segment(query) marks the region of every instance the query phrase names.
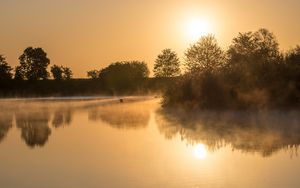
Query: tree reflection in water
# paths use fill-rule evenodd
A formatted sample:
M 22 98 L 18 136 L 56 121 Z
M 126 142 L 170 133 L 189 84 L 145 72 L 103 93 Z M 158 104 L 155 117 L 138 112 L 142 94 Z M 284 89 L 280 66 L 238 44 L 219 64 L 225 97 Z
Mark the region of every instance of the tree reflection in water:
M 21 132 L 21 137 L 29 147 L 43 146 L 46 144 L 51 133 L 50 125 L 55 128 L 71 125 L 73 113 L 79 111 L 87 112 L 90 121 L 102 121 L 114 128 L 123 129 L 139 129 L 147 127 L 149 123 L 151 110 L 160 109 L 155 112 L 155 119 L 159 130 L 168 140 L 180 134 L 181 139 L 191 144 L 197 144 L 201 143 L 205 144 L 207 149 L 211 151 L 217 150 L 225 146 L 229 146 L 234 150 L 250 153 L 257 153 L 266 157 L 284 149 L 295 154 L 300 143 L 300 112 L 294 111 L 261 111 L 257 112 L 251 111 L 230 111 L 224 112 L 212 111 L 190 112 L 182 110 L 162 110 L 157 100 L 146 101 L 128 102 L 121 103 L 117 102 L 112 103 L 92 102 L 89 103 L 85 102 L 79 104 L 59 102 L 60 103 L 50 107 L 48 103 L 28 103 L 23 104 L 18 102 L 10 105 L 0 105 L 0 143 L 4 139 L 13 124 L 13 116 L 15 115 L 16 126 Z M 4 110 L 3 106 L 7 106 Z
M 7 134 L 10 129 L 11 127 L 12 129 L 13 114 L 9 112 L 4 112 L 0 113 L 0 142 L 5 138 Z
M 98 101 L 68 102 L 60 101 L 56 103 L 54 102 L 43 102 L 35 101 L 31 102 L 26 101 L 16 102 L 1 102 L 0 107 L 0 143 L 3 139 L 9 130 L 13 125 L 13 116 L 15 116 L 16 127 L 21 130 L 21 137 L 29 147 L 33 148 L 37 146 L 43 147 L 46 144 L 51 133 L 50 125 L 55 128 L 63 127 L 71 124 L 73 113 L 77 111 L 81 111 L 88 112 L 89 120 L 95 121 L 100 120 L 115 128 L 126 129 L 134 129 L 146 127 L 150 118 L 150 113 L 152 102 L 148 103 L 144 101 L 125 100 L 127 101 L 121 104 L 116 100 L 110 100 L 102 102 L 104 101 L 96 102 Z
M 53 103 L 34 101 L 0 101 L 0 143 L 13 125 L 13 117 L 15 116 L 16 127 L 21 130 L 21 137 L 29 147 L 43 146 L 46 144 L 51 133 L 51 130 L 49 126 L 49 121 L 56 128 L 70 124 L 72 119 L 72 106 L 67 105 L 66 107 L 63 106 L 67 103 L 58 103 L 51 106 Z
M 43 146 L 47 142 L 48 138 L 51 133 L 51 129 L 49 128 L 48 123 L 50 119 L 50 113 L 46 110 L 48 109 L 39 109 L 39 111 L 33 111 L 27 112 L 23 111 L 19 111 L 15 113 L 16 117 L 16 126 L 21 129 L 21 136 L 28 146 L 32 147 L 39 146 Z
M 128 103 L 122 103 L 111 105 L 103 105 L 89 110 L 89 120 L 94 121 L 100 120 L 106 123 L 112 127 L 120 129 L 132 129 L 145 128 L 148 124 L 150 117 L 150 112 L 152 104 L 151 103 L 143 102 L 130 102 Z
M 56 128 L 63 127 L 67 125 L 70 125 L 72 121 L 72 113 L 73 113 L 71 109 L 71 108 L 67 107 L 69 108 L 56 109 L 53 113 L 52 126 Z
M 234 150 L 238 150 L 242 152 L 253 153 L 258 153 L 263 156 L 267 157 L 283 149 L 288 150 L 292 155 L 296 154 L 300 143 L 300 113 L 295 111 L 284 112 L 280 111 L 248 112 L 250 111 L 238 112 L 214 112 L 210 111 L 194 112 L 189 112 L 181 110 L 161 110 L 157 111 L 156 118 L 159 130 L 167 139 L 171 139 L 177 135 L 180 135 L 181 139 L 191 144 L 204 143 L 210 151 L 214 151 L 228 145 Z

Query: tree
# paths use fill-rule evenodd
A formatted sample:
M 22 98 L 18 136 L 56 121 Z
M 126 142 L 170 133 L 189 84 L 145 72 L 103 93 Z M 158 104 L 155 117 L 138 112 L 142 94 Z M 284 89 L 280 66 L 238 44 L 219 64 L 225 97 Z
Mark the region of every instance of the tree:
M 225 56 L 223 50 L 219 47 L 215 38 L 213 35 L 206 35 L 208 36 L 201 37 L 199 41 L 191 46 L 185 53 L 185 59 L 186 63 L 185 64 L 186 68 L 189 72 L 200 71 L 212 72 L 223 66 L 225 62 Z
M 35 48 L 29 47 L 25 49 L 23 54 L 19 57 L 20 63 L 20 67 L 17 67 L 18 72 L 16 72 L 19 77 L 20 74 L 20 78 L 22 77 L 29 80 L 39 80 L 43 79 L 44 80 L 48 78 L 49 74 L 47 71 L 47 68 L 50 63 L 50 61 L 47 57 L 47 55 L 42 48 Z
M 54 79 L 57 80 L 68 80 L 72 78 L 73 74 L 70 68 L 68 67 L 61 66 L 55 65 L 54 64 L 51 68 L 51 72 L 53 76 Z
M 100 71 L 96 70 L 92 70 L 87 72 L 87 76 L 92 79 L 96 79 L 99 78 Z
M 287 77 L 286 81 L 287 80 L 293 80 L 297 83 L 300 83 L 300 46 L 296 46 L 296 47 L 288 51 L 285 55 L 285 71 L 282 71 L 281 69 L 282 76 L 284 73 L 286 78 Z
M 287 53 L 285 57 L 285 62 L 286 60 L 287 64 L 295 66 L 300 67 L 300 47 L 299 45 L 297 46 L 293 49 L 292 49 L 289 51 Z
M 51 72 L 54 79 L 57 80 L 62 80 L 63 76 L 63 71 L 61 67 L 62 66 L 54 65 L 51 67 Z
M 21 66 L 16 66 L 15 68 L 15 72 L 14 79 L 17 80 L 24 80 L 25 78 L 25 71 L 23 67 Z
M 63 73 L 63 79 L 66 80 L 70 80 L 72 78 L 73 74 L 73 73 L 69 67 L 62 67 Z
M 227 52 L 228 56 L 228 71 L 230 75 L 226 76 L 236 83 L 243 83 L 238 87 L 250 90 L 258 87 L 265 88 L 270 87 L 274 87 L 274 82 L 281 72 L 283 67 L 283 57 L 279 51 L 279 45 L 275 36 L 275 35 L 266 29 L 259 29 L 258 31 L 254 32 L 239 33 L 237 37 L 234 38 L 232 44 Z
M 263 60 L 271 62 L 277 62 L 280 58 L 279 45 L 277 41 L 276 37 L 273 33 L 266 29 L 262 28 L 263 29 L 260 29 L 253 34 L 254 35 L 255 45 L 256 49 L 255 50 L 256 53 L 263 58 Z
M 175 52 L 170 49 L 164 49 L 161 54 L 160 53 L 155 61 L 154 70 L 154 72 L 153 70 L 155 77 L 172 77 L 179 76 L 180 74 L 180 62 L 178 57 L 177 56 L 176 52 Z
M 278 62 L 280 59 L 279 45 L 275 36 L 275 35 L 266 29 L 259 29 L 258 31 L 254 32 L 239 33 L 237 37 L 233 39 L 233 43 L 230 47 L 228 51 L 229 58 L 230 64 L 256 62 L 265 62 L 263 63 L 272 62 Z
M 2 55 L 0 55 L 0 80 L 7 80 L 12 78 L 12 72 L 11 74 L 12 69 L 11 66 L 9 66 L 4 56 Z
M 124 61 L 120 62 L 117 62 L 112 64 L 105 68 L 100 71 L 99 78 L 101 80 L 106 84 L 106 86 L 114 90 L 120 90 L 133 89 L 137 87 L 144 79 L 148 77 L 149 73 L 148 67 L 147 67 L 146 63 L 138 61 Z

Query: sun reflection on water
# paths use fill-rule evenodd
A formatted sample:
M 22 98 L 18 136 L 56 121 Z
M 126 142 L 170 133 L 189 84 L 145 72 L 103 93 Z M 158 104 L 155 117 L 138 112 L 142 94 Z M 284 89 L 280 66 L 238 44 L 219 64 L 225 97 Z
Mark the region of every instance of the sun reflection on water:
M 201 159 L 201 160 L 206 158 L 207 154 L 207 150 L 205 146 L 206 145 L 200 144 L 198 144 L 194 146 L 193 151 L 194 155 L 197 159 Z

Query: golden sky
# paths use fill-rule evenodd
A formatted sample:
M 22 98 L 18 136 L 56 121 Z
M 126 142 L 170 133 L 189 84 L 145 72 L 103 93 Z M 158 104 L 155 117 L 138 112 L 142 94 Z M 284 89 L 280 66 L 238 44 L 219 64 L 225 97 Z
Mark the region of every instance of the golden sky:
M 18 58 L 27 46 L 41 47 L 47 52 L 52 64 L 69 66 L 73 71 L 76 77 L 85 77 L 88 70 L 101 68 L 113 62 L 123 60 L 141 60 L 147 62 L 151 70 L 153 66 L 153 62 L 162 49 L 171 48 L 176 51 L 182 60 L 183 53 L 190 43 L 195 41 L 195 36 L 207 33 L 214 33 L 222 47 L 227 48 L 231 41 L 239 32 L 254 31 L 262 27 L 266 28 L 274 32 L 278 39 L 282 50 L 287 50 L 300 43 L 300 0 L 251 0 L 246 1 L 240 0 L 155 0 L 0 0 L 0 53 L 6 56 L 9 63 L 13 66 L 18 65 Z M 200 31 L 195 33 L 193 29 L 197 23 L 201 27 Z

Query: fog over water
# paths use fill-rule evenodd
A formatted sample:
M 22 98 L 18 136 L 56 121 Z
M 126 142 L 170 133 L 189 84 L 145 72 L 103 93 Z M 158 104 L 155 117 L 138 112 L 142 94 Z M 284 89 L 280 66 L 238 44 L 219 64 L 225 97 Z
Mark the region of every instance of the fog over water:
M 73 99 L 63 98 L 19 100 L 0 100 L 0 107 L 0 172 L 0 181 L 4 187 L 65 187 L 275 187 L 297 187 L 300 183 L 298 176 L 300 172 L 300 160 L 298 156 L 298 149 L 300 142 L 300 112 L 275 110 L 269 111 L 189 111 L 161 108 L 160 99 L 149 97 L 123 97 L 123 103 L 117 98 L 79 98 Z

